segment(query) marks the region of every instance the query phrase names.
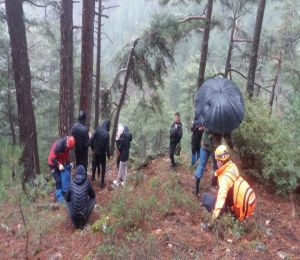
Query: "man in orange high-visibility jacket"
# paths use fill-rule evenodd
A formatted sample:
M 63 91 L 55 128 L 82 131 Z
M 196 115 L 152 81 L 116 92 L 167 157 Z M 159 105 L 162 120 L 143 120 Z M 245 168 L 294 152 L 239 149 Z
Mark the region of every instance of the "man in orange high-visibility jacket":
M 215 152 L 215 159 L 217 160 L 218 170 L 216 171 L 212 180 L 212 185 L 214 186 L 218 185 L 219 187 L 217 197 L 207 193 L 203 194 L 203 204 L 205 208 L 209 211 L 213 211 L 212 220 L 216 219 L 220 215 L 228 208 L 234 216 L 241 221 L 252 215 L 255 207 L 255 194 L 249 185 L 239 174 L 237 166 L 232 162 L 229 154 L 228 149 L 225 145 L 220 145 Z

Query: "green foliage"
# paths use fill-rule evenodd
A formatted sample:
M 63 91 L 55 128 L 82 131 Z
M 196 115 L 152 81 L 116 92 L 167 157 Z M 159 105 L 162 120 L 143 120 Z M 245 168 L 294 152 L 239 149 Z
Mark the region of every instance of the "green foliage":
M 253 174 L 263 183 L 274 184 L 278 192 L 285 192 L 294 190 L 300 178 L 299 149 L 299 141 L 298 144 L 291 134 L 289 127 L 283 120 L 276 116 L 270 115 L 270 108 L 262 103 L 260 100 L 255 102 L 248 102 L 246 108 L 246 115 L 244 120 L 240 127 L 234 132 L 234 139 L 239 151 L 244 166 L 252 170 L 249 172 Z

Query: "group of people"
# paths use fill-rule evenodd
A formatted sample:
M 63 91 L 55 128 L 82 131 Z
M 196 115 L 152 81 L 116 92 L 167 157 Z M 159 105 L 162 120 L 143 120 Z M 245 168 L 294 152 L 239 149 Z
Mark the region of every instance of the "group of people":
M 67 210 L 75 227 L 78 228 L 83 228 L 86 224 L 96 202 L 95 192 L 90 182 L 87 177 L 88 159 L 88 148 L 90 147 L 92 151 L 92 175 L 91 180 L 95 181 L 96 171 L 100 181 L 100 188 L 105 188 L 106 157 L 110 159 L 110 137 L 109 133 L 110 127 L 110 121 L 106 120 L 98 127 L 95 130 L 90 139 L 88 129 L 85 124 L 86 120 L 86 112 L 80 111 L 78 122 L 74 124 L 68 136 L 56 140 L 52 146 L 48 158 L 48 164 L 56 185 L 55 196 L 58 202 L 62 202 L 66 201 Z M 117 179 L 113 182 L 116 187 L 120 185 L 125 186 L 127 171 L 127 162 L 129 158 L 130 143 L 133 139 L 128 127 L 119 124 L 116 140 L 117 154 L 117 166 L 118 170 Z M 75 148 L 76 172 L 75 176 L 71 181 L 71 165 L 69 152 Z
M 198 197 L 200 189 L 200 182 L 202 178 L 209 158 L 212 157 L 213 167 L 213 171 L 211 181 L 213 187 L 218 186 L 217 196 L 209 193 L 204 193 L 202 199 L 203 205 L 208 211 L 213 212 L 213 220 L 226 211 L 230 212 L 238 219 L 242 221 L 253 214 L 256 202 L 255 193 L 246 181 L 240 175 L 237 166 L 232 162 L 228 147 L 222 143 L 223 138 L 231 150 L 233 146 L 230 134 L 222 134 L 214 133 L 204 127 L 202 122 L 199 120 L 193 122 L 191 129 L 192 134 L 191 143 L 192 153 L 191 164 L 194 165 L 199 161 L 195 171 L 195 185 L 193 190 L 194 194 Z M 170 130 L 170 147 L 169 152 L 172 169 L 176 166 L 174 159 L 174 155 L 180 143 L 182 136 L 182 125 L 179 112 L 176 111 L 174 121 Z

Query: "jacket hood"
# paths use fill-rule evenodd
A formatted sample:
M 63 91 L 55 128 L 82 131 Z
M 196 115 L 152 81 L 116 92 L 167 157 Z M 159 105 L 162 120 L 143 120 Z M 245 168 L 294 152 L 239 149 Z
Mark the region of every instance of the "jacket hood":
M 80 111 L 78 119 L 79 124 L 80 123 L 85 124 L 86 120 L 86 113 L 84 111 Z
M 76 175 L 74 181 L 76 184 L 80 185 L 86 181 L 87 177 L 86 171 L 84 166 L 83 165 L 79 165 L 76 170 Z
M 102 128 L 109 132 L 110 128 L 110 121 L 108 120 L 104 120 L 101 126 L 101 128 Z

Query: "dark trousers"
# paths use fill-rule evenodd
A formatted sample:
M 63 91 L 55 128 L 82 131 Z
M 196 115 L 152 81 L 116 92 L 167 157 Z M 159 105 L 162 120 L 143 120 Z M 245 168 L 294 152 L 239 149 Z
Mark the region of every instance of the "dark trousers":
M 96 202 L 96 198 L 92 198 L 94 199 L 88 199 L 86 208 L 86 212 L 81 212 L 83 213 L 78 212 L 74 212 L 72 211 L 71 202 L 66 202 L 66 207 L 69 215 L 73 224 L 76 228 L 84 228 L 84 227 L 87 223 L 90 215 L 94 207 Z
M 216 197 L 216 196 L 209 193 L 204 193 L 202 198 L 203 206 L 210 212 L 212 212 L 214 210 L 217 198 Z M 226 211 L 227 211 L 228 206 L 227 202 L 225 202 L 223 207 L 221 211 L 220 210 L 220 215 L 221 215 Z
M 87 171 L 88 161 L 88 150 L 86 149 L 82 150 L 82 149 L 75 148 L 76 167 L 80 166 L 78 165 L 83 165 Z
M 60 189 L 61 190 L 62 188 L 61 173 L 57 167 L 53 168 L 54 167 L 50 167 L 50 170 L 55 181 L 56 189 L 56 190 Z
M 104 183 L 106 168 L 106 157 L 105 153 L 104 155 L 95 154 L 92 163 L 92 176 L 95 177 L 96 169 L 97 171 L 97 175 L 100 176 L 100 165 L 101 167 L 101 184 L 105 184 Z
M 170 147 L 169 154 L 171 162 L 171 165 L 174 166 L 175 166 L 175 162 L 174 158 L 175 150 L 177 144 L 173 142 L 170 142 Z

